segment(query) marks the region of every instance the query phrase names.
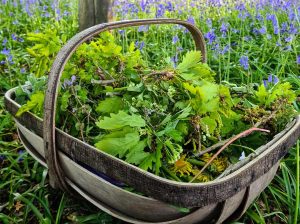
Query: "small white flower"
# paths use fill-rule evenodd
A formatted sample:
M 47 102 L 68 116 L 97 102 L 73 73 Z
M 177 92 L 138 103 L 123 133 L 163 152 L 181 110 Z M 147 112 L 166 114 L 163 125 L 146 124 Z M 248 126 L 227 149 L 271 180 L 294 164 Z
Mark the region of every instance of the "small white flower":
M 244 150 L 239 158 L 239 161 L 244 160 L 246 158 Z

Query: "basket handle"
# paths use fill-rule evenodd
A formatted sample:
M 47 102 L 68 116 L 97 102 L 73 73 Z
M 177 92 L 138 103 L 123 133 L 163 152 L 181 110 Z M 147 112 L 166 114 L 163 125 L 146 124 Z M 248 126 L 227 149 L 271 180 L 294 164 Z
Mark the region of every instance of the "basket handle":
M 100 24 L 87 29 L 77 34 L 66 43 L 58 53 L 50 71 L 45 98 L 44 109 L 43 132 L 45 158 L 48 165 L 50 184 L 53 188 L 60 188 L 66 191 L 71 192 L 71 191 L 67 184 L 62 170 L 59 163 L 57 155 L 55 139 L 55 116 L 59 82 L 65 66 L 68 60 L 74 52 L 82 43 L 104 31 L 125 27 L 153 24 L 176 24 L 181 25 L 188 29 L 195 41 L 196 49 L 201 51 L 202 55 L 202 61 L 206 63 L 206 52 L 205 41 L 201 32 L 197 27 L 187 22 L 174 19 L 148 19 L 144 20 L 131 20 Z

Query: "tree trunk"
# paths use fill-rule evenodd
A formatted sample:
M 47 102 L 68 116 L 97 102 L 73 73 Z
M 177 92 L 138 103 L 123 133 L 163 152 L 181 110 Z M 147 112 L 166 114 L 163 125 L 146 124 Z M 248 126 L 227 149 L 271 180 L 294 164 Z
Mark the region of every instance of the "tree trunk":
M 98 24 L 107 22 L 108 21 L 110 6 L 110 0 L 79 0 L 79 29 L 81 31 L 90 27 Z

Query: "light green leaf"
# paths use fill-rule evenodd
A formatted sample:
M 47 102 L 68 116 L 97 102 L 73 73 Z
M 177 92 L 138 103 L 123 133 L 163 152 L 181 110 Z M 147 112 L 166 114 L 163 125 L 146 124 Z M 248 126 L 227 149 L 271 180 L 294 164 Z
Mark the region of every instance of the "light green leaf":
M 21 106 L 16 114 L 17 117 L 21 116 L 24 112 L 32 111 L 37 113 L 42 111 L 43 107 L 44 99 L 44 93 L 40 91 L 37 92 L 31 95 L 30 100 L 25 104 Z
M 189 51 L 184 57 L 182 61 L 177 67 L 176 69 L 180 72 L 182 73 L 189 70 L 190 69 L 196 66 L 201 60 L 201 55 L 200 51 Z
M 109 130 L 119 129 L 125 127 L 125 126 L 136 127 L 144 127 L 146 124 L 144 119 L 139 115 L 130 115 L 123 111 L 119 111 L 119 113 L 117 114 L 110 113 L 110 117 L 104 117 L 102 121 L 101 119 L 98 123 L 97 121 L 96 124 L 99 128 Z
M 203 118 L 202 117 L 200 121 L 201 129 L 205 131 L 207 130 L 210 133 L 208 134 L 212 134 L 214 132 L 217 127 L 217 122 L 213 119 L 207 116 Z
M 107 137 L 107 136 L 95 144 L 95 146 L 99 149 L 104 151 L 114 156 L 118 156 L 120 158 L 124 157 L 128 150 L 132 148 L 136 145 L 137 145 L 140 139 L 139 133 L 135 131 L 136 132 L 126 134 L 125 136 L 121 137 L 111 137 L 113 136 Z
M 60 102 L 60 107 L 61 111 L 66 111 L 68 106 L 69 100 L 69 99 L 71 96 L 70 92 L 68 91 L 66 91 L 66 93 L 65 91 L 61 97 Z
M 144 149 L 145 148 L 147 144 L 145 140 L 138 142 L 134 147 L 130 149 L 130 151 L 126 156 L 126 161 L 132 164 L 134 164 L 138 165 L 150 154 L 149 152 L 145 152 Z
M 140 163 L 139 167 L 142 169 L 147 171 L 148 170 L 153 168 L 153 163 L 157 162 L 156 161 L 156 153 L 152 153 L 150 154 Z
M 100 101 L 96 109 L 97 112 L 102 113 L 107 113 L 105 114 L 112 113 L 116 113 L 120 110 L 123 109 L 123 102 L 121 98 L 116 96 L 115 97 L 107 98 L 106 98 L 102 101 Z

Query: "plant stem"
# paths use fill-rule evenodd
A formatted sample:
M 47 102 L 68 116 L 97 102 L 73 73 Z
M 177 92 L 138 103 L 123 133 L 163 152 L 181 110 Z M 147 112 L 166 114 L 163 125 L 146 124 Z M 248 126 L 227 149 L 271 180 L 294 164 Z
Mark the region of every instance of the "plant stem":
M 195 176 L 190 182 L 191 183 L 205 170 L 218 155 L 226 148 L 232 143 L 237 140 L 243 137 L 245 137 L 252 133 L 252 132 L 257 131 L 266 132 L 270 132 L 269 130 L 257 128 L 256 127 L 252 127 L 252 128 L 246 130 L 240 133 L 232 138 L 222 147 L 217 151 L 205 165 Z

